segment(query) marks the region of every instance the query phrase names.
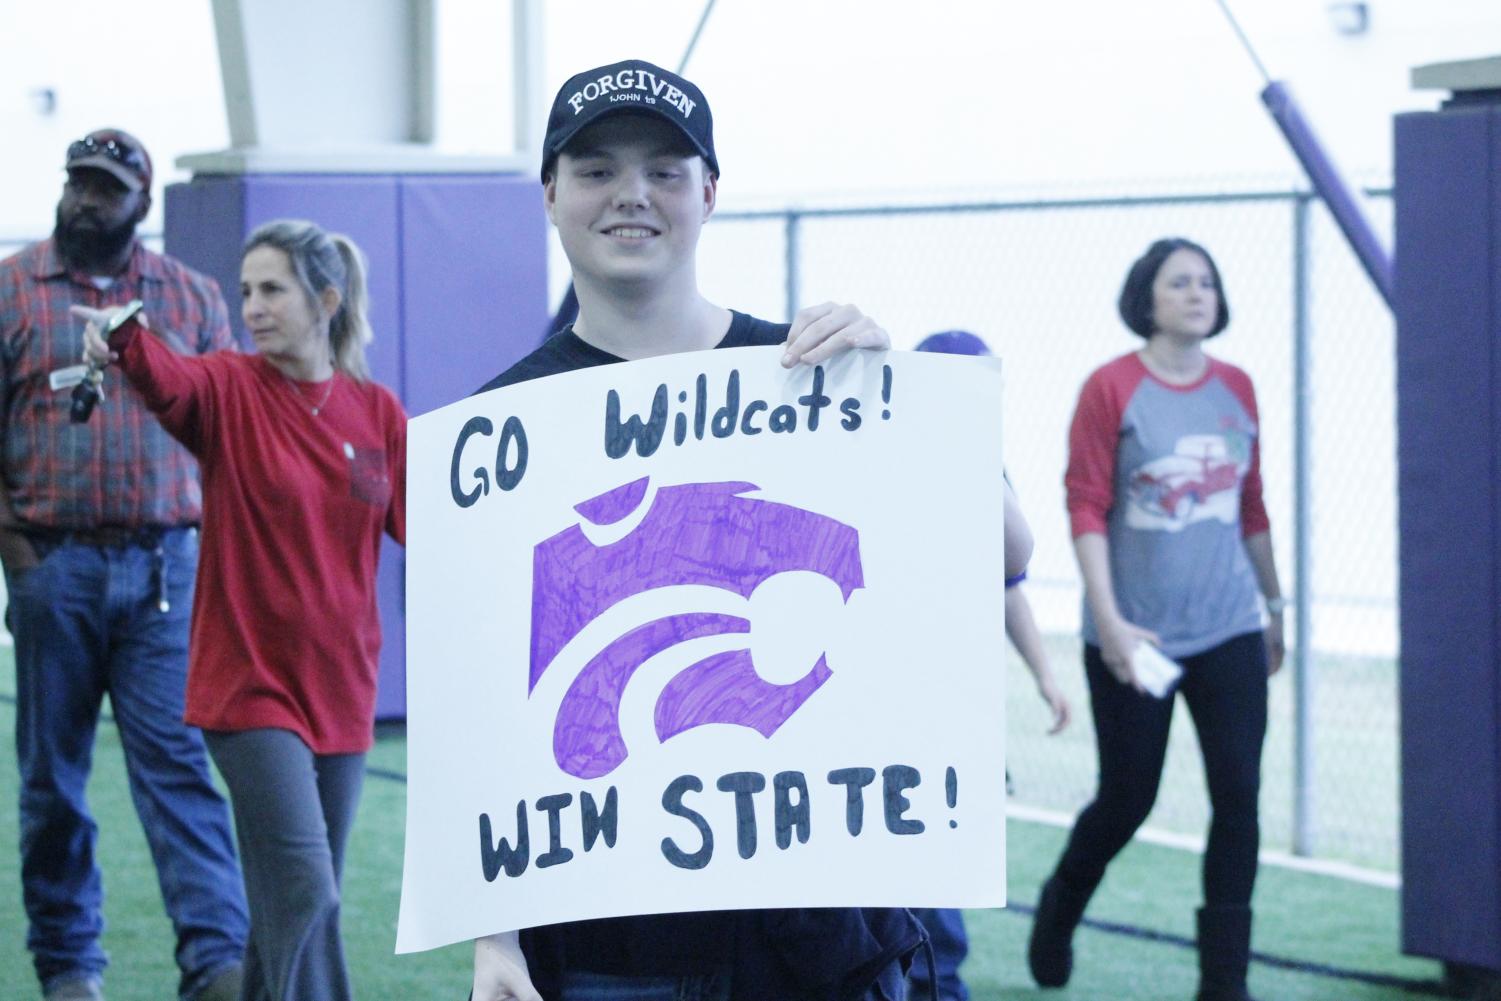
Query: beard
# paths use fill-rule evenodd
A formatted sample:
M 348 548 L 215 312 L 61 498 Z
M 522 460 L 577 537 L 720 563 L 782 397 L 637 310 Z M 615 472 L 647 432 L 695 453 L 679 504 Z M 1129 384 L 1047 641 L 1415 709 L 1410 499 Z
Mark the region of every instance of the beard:
M 63 258 L 69 265 L 83 270 L 113 264 L 134 239 L 136 224 L 132 221 L 110 228 L 101 227 L 93 217 L 75 215 L 66 219 L 59 207 L 53 233 L 54 240 Z

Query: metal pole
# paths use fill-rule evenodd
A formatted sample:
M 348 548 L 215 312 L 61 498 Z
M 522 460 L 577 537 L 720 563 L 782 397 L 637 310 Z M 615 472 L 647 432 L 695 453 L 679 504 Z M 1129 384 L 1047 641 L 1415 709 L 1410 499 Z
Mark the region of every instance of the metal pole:
M 546 92 L 544 28 L 545 14 L 541 0 L 512 0 L 512 69 L 513 107 L 513 148 L 529 164 L 540 166 L 542 144 L 546 128 L 548 96 Z
M 790 211 L 786 214 L 784 223 L 785 301 L 785 319 L 790 322 L 798 310 L 800 300 L 799 277 L 799 255 L 798 251 L 800 222 L 800 213 Z
M 1300 193 L 1294 200 L 1293 238 L 1294 384 L 1294 437 L 1293 616 L 1295 641 L 1292 651 L 1295 691 L 1293 853 L 1308 857 L 1314 853 L 1315 823 L 1313 721 L 1314 682 L 1312 660 L 1312 571 L 1310 554 L 1311 516 L 1312 383 L 1310 339 L 1310 213 L 1313 196 Z
M 1367 217 L 1319 141 L 1285 83 L 1273 81 L 1225 0 L 1218 0 L 1219 6 L 1265 83 L 1260 97 L 1317 192 L 1323 198 L 1339 228 L 1389 308 L 1393 307 L 1393 276 L 1391 254 L 1376 235 Z
M 715 5 L 716 0 L 708 0 L 695 27 L 693 33 L 675 71 L 681 76 L 685 74 L 689 62 Z
M 1261 93 L 1262 100 L 1346 240 L 1385 303 L 1392 309 L 1394 293 L 1391 253 L 1376 234 L 1363 208 L 1316 136 L 1287 87 L 1281 81 L 1273 81 Z
M 1265 83 L 1271 83 L 1270 77 L 1253 46 L 1224 0 L 1217 0 L 1221 9 L 1239 40 Z

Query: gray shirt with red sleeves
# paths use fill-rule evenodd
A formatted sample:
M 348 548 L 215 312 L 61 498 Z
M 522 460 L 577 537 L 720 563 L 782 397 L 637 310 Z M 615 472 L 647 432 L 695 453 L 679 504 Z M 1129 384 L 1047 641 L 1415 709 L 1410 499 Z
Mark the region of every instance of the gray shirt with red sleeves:
M 1261 629 L 1256 582 L 1242 539 L 1268 530 L 1259 469 L 1259 425 L 1253 386 L 1245 371 L 1212 358 L 1203 377 L 1188 385 L 1171 385 L 1152 375 L 1135 352 L 1116 359 L 1096 370 L 1084 384 L 1069 432 L 1070 455 L 1065 481 L 1073 537 L 1096 531 L 1108 538 L 1112 582 L 1119 611 L 1127 621 L 1157 633 L 1167 656 L 1179 658 L 1205 651 L 1232 637 Z M 1086 601 L 1083 616 L 1083 639 L 1098 646 L 1098 633 Z

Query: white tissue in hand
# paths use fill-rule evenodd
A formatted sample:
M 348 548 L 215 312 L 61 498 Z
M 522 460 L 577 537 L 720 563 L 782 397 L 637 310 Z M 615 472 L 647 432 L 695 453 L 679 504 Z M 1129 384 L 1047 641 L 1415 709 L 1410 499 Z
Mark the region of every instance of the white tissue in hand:
M 1182 669 L 1176 662 L 1169 658 L 1150 642 L 1139 641 L 1132 656 L 1132 670 L 1137 680 L 1146 691 L 1157 698 L 1164 698 L 1170 693 L 1175 682 L 1181 677 Z

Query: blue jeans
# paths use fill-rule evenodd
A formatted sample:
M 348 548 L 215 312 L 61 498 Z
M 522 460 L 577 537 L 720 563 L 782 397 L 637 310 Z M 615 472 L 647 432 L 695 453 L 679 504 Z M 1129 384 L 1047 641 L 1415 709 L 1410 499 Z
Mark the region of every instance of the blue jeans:
M 68 978 L 101 974 L 108 960 L 101 944 L 103 889 L 95 852 L 97 830 L 84 796 L 103 696 L 108 693 L 124 753 L 130 792 L 154 861 L 162 897 L 176 934 L 181 996 L 190 998 L 224 968 L 242 960 L 248 922 L 226 803 L 213 787 L 201 732 L 183 723 L 188 633 L 199 544 L 195 528 L 166 531 L 155 550 L 136 545 L 102 547 L 66 541 L 36 542 L 40 565 L 6 579 L 10 599 L 5 618 L 14 638 L 17 696 L 16 746 L 21 778 L 20 813 L 22 894 L 29 921 L 27 943 L 44 990 Z
M 934 969 L 930 970 L 927 958 L 921 950 L 915 958 L 909 975 L 912 985 L 911 998 L 915 1001 L 922 1001 L 930 996 L 930 983 L 936 980 L 938 997 L 944 1001 L 968 1001 L 968 992 L 957 971 L 968 953 L 968 943 L 961 910 L 954 909 L 914 908 L 912 912 L 928 932 L 933 954 Z

